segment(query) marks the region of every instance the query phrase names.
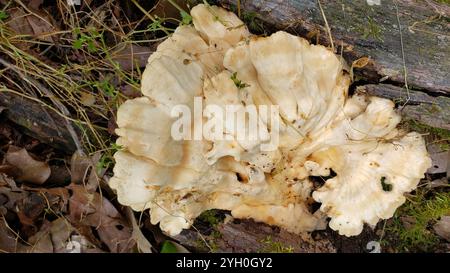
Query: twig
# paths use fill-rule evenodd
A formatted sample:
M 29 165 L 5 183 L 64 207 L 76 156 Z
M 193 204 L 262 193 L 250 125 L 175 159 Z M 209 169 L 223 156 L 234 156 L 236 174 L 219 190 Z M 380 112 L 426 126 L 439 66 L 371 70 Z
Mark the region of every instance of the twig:
M 237 0 L 237 7 L 238 17 L 241 18 L 241 1 L 239 0 Z

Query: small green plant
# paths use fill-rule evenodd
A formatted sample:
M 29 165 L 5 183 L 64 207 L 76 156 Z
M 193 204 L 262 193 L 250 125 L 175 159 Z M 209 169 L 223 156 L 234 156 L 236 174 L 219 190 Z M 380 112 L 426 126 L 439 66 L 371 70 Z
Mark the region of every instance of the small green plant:
M 259 251 L 262 253 L 293 253 L 294 248 L 290 246 L 286 247 L 283 243 L 273 241 L 272 237 L 271 236 L 267 236 L 267 237 L 260 241 L 264 244 L 264 247 Z
M 100 171 L 106 169 L 114 165 L 114 160 L 113 156 L 116 152 L 121 150 L 122 148 L 121 146 L 115 143 L 112 143 L 111 145 L 103 155 L 101 156 L 99 161 L 96 166 L 97 172 L 98 173 L 102 172 Z
M 116 97 L 118 93 L 116 89 L 114 87 L 107 79 L 97 82 L 94 83 L 94 87 L 95 87 L 106 95 L 111 98 L 115 98 Z
M 156 18 L 152 23 L 148 25 L 148 30 L 153 31 L 159 30 L 162 29 L 162 20 L 158 17 L 156 17 Z
M 180 15 L 182 19 L 181 21 L 181 25 L 188 25 L 192 23 L 192 16 L 188 13 L 184 11 L 180 11 Z
M 237 72 L 235 72 L 231 75 L 230 79 L 231 78 L 238 89 L 242 89 L 251 86 L 247 84 L 242 82 L 242 81 L 237 78 Z
M 422 190 L 401 207 L 396 213 L 393 219 L 393 223 L 387 227 L 387 231 L 394 235 L 397 240 L 393 243 L 398 251 L 431 251 L 434 246 L 439 242 L 439 238 L 432 232 L 432 225 L 441 217 L 450 213 L 450 193 L 438 193 L 429 199 L 425 199 L 425 191 Z M 407 219 L 407 224 L 404 220 Z
M 85 45 L 89 53 L 94 53 L 98 51 L 98 49 L 96 43 L 96 39 L 102 38 L 102 36 L 97 30 L 93 28 L 89 29 L 88 33 L 86 34 L 81 32 L 79 28 L 77 28 L 73 30 L 73 32 L 77 38 L 73 43 L 72 46 L 75 49 L 82 49 Z
M 2 21 L 8 18 L 10 16 L 5 12 L 7 11 L 1 10 L 0 11 L 0 21 Z

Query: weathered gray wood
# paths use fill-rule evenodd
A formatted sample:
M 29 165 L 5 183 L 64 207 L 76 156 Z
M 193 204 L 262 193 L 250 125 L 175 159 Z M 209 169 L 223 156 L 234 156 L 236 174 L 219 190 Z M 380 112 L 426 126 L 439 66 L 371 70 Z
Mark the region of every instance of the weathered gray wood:
M 408 94 L 405 88 L 402 88 L 388 84 L 370 84 L 370 85 L 357 86 L 357 92 L 366 93 L 371 95 L 389 98 L 401 105 L 408 101 L 407 105 L 400 107 L 402 115 L 407 118 L 413 119 L 430 126 L 450 130 L 450 97 L 438 96 L 434 97 L 420 91 L 414 90 L 410 90 L 409 95 L 409 102 L 408 99 Z
M 450 7 L 430 0 L 423 1 L 407 0 L 381 0 L 381 6 L 369 6 L 366 1 L 338 0 L 321 0 L 323 10 L 330 27 L 337 53 L 342 52 L 343 56 L 350 64 L 355 60 L 364 56 L 370 56 L 374 63 L 363 69 L 361 74 L 367 79 L 374 81 L 387 76 L 393 82 L 404 83 L 404 77 L 403 52 L 407 71 L 407 80 L 410 87 L 443 94 L 450 95 L 450 26 L 448 22 L 450 15 Z M 256 18 L 265 23 L 274 30 L 285 30 L 315 40 L 315 33 L 319 34 L 319 42 L 326 45 L 330 44 L 323 17 L 318 6 L 318 2 L 313 0 L 241 0 L 241 18 Z M 218 0 L 217 3 L 236 10 L 237 0 Z M 402 46 L 398 19 L 400 23 L 403 42 Z M 398 14 L 395 4 L 398 3 Z
M 71 154 L 77 149 L 70 134 L 65 125 L 64 127 L 65 122 L 62 117 L 58 115 L 48 108 L 43 107 L 41 104 L 21 96 L 6 92 L 0 92 L 0 106 L 5 107 L 4 113 L 2 112 L 8 119 L 22 127 L 25 133 L 41 141 L 61 150 Z

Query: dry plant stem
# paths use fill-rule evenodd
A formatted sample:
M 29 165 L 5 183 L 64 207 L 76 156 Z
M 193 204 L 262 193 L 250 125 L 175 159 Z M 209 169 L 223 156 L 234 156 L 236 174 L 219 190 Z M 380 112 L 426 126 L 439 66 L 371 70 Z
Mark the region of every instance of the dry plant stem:
M 320 0 L 317 0 L 321 14 L 324 20 L 328 35 L 330 40 L 330 44 L 333 52 L 335 52 L 335 49 L 333 39 L 331 34 L 331 30 L 329 26 L 328 22 L 323 9 L 321 4 Z
M 156 18 L 150 14 L 141 6 L 139 4 L 136 0 L 131 0 L 136 6 L 137 7 L 150 19 L 154 22 L 156 21 Z M 167 35 L 170 35 L 170 33 L 164 28 L 160 29 Z
M 404 48 L 403 38 L 402 29 L 399 16 L 399 12 L 397 2 L 394 0 L 394 2 L 396 10 L 396 14 L 397 22 L 399 30 L 400 39 L 402 55 L 403 67 L 405 87 L 407 92 L 407 98 L 406 100 L 402 106 L 401 110 L 403 110 L 410 100 L 410 93 L 407 78 L 407 70 L 405 57 Z
M 66 107 L 62 103 L 55 99 L 55 95 L 41 84 L 33 79 L 24 74 L 12 64 L 1 58 L 0 59 L 0 63 L 6 67 L 12 70 L 20 76 L 20 77 L 46 94 L 47 96 L 64 115 L 70 117 L 70 113 Z M 65 125 L 71 136 L 79 152 L 84 154 L 84 152 L 80 141 L 73 127 L 69 121 L 65 119 Z

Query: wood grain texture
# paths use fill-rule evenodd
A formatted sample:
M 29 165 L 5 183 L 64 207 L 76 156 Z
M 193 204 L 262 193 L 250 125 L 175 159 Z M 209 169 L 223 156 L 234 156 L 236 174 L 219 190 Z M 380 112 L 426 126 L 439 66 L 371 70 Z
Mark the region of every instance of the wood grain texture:
M 25 133 L 39 140 L 65 152 L 71 154 L 77 149 L 70 134 L 65 125 L 64 127 L 65 122 L 62 117 L 58 115 L 48 108 L 43 107 L 41 104 L 18 95 L 12 93 L 0 92 L 0 106 L 5 107 L 4 113 L 7 118 L 18 125 L 23 128 Z
M 401 84 L 405 84 L 404 69 L 406 65 L 407 81 L 411 89 L 422 89 L 429 93 L 439 93 L 445 95 L 450 95 L 450 26 L 449 22 L 450 12 L 450 7 L 430 0 L 423 1 L 415 0 L 382 0 L 380 6 L 369 6 L 366 1 L 336 0 L 321 0 L 323 10 L 329 25 L 337 53 L 341 53 L 349 64 L 361 57 L 368 56 L 374 61 L 368 66 L 357 72 L 366 80 L 375 82 L 382 78 Z M 241 0 L 241 15 L 243 19 L 257 20 L 263 22 L 270 31 L 283 30 L 305 37 L 325 45 L 330 45 L 324 19 L 318 6 L 318 2 L 313 0 Z M 216 0 L 217 4 L 236 10 L 237 0 Z M 245 22 L 251 26 L 255 22 Z M 403 38 L 403 47 L 401 42 Z

